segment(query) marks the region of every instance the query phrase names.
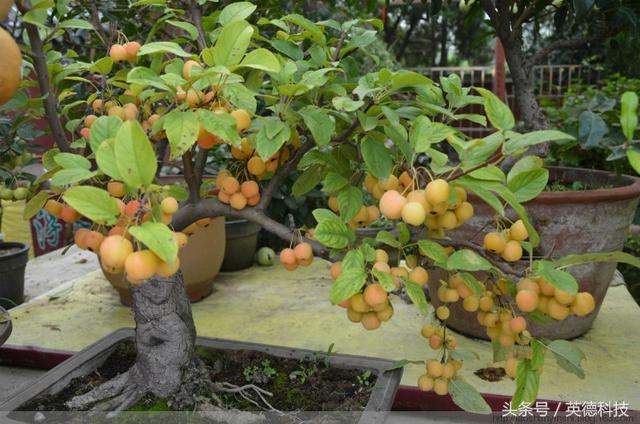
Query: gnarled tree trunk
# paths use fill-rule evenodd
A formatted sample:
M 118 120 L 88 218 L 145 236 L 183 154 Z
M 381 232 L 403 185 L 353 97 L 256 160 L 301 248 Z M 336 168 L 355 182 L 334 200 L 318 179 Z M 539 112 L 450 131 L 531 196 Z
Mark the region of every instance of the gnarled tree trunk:
M 194 356 L 194 346 L 196 334 L 189 301 L 186 295 L 182 274 L 179 272 L 173 276 L 166 278 L 156 276 L 131 289 L 133 298 L 132 307 L 136 324 L 136 339 L 137 355 L 135 364 L 126 372 L 85 394 L 77 396 L 67 403 L 70 408 L 80 408 L 107 400 L 97 409 L 118 411 L 126 409 L 146 394 L 151 393 L 161 398 L 166 399 L 178 390 L 183 382 L 183 375 L 187 369 L 198 367 L 199 361 Z

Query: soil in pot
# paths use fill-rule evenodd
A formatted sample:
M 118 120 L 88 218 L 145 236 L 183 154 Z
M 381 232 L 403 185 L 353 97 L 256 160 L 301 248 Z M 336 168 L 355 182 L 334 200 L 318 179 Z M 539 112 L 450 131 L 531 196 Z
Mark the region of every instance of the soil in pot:
M 333 368 L 325 366 L 322 355 L 311 357 L 304 361 L 278 357 L 255 351 L 228 351 L 197 347 L 196 352 L 200 359 L 205 363 L 212 381 L 229 383 L 239 386 L 254 384 L 274 395 L 267 400 L 273 407 L 281 411 L 364 411 L 376 379 L 376 372 L 372 370 Z M 64 403 L 77 395 L 85 393 L 97 386 L 126 371 L 134 364 L 136 356 L 134 341 L 121 341 L 108 359 L 95 371 L 87 375 L 73 379 L 64 389 L 55 395 L 49 395 L 37 398 L 21 406 L 20 411 L 69 411 Z M 146 396 L 129 410 L 142 411 L 194 410 L 193 400 L 197 394 L 193 392 L 188 399 L 174 399 L 170 403 L 152 396 Z M 227 407 L 241 410 L 256 411 L 256 406 L 237 394 L 219 394 Z
M 24 301 L 24 275 L 28 257 L 29 246 L 23 243 L 11 242 L 0 242 L 0 306 L 8 309 L 18 305 Z

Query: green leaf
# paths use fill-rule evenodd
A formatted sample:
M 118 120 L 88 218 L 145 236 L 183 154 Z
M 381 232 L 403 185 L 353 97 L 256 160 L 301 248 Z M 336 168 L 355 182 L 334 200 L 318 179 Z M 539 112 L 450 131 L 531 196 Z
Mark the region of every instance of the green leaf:
M 314 234 L 317 240 L 322 244 L 327 247 L 335 249 L 342 249 L 346 247 L 356 239 L 353 233 L 347 226 L 347 225 L 334 215 L 332 219 L 323 219 L 319 221 Z
M 190 149 L 196 141 L 200 127 L 200 123 L 198 119 L 198 115 L 192 111 L 176 111 L 168 113 L 164 118 L 163 128 L 165 129 L 171 150 L 170 158 L 174 159 L 180 156 Z
M 578 292 L 578 284 L 575 278 L 568 272 L 561 270 L 552 268 L 552 264 L 548 261 L 541 261 L 543 260 L 534 262 L 534 275 L 543 277 L 553 286 L 558 289 L 574 295 Z
M 466 272 L 462 272 L 461 275 L 463 279 L 463 282 L 476 296 L 481 297 L 484 292 L 485 292 L 485 288 L 483 284 L 478 281 L 472 274 Z
M 586 358 L 583 352 L 572 343 L 566 340 L 555 340 L 548 344 L 541 342 L 542 346 L 552 352 L 555 357 L 557 362 L 560 367 L 569 372 L 574 374 L 580 378 L 585 379 L 585 373 L 581 365 L 582 360 Z
M 531 359 L 523 359 L 518 363 L 516 378 L 516 390 L 512 398 L 512 409 L 518 409 L 524 404 L 533 405 L 536 401 L 539 389 L 540 371 L 532 367 Z
M 309 105 L 302 109 L 298 112 L 303 119 L 305 124 L 311 133 L 317 145 L 321 146 L 326 145 L 330 142 L 332 136 L 335 132 L 335 123 L 332 117 L 328 114 L 326 110 L 315 106 Z
M 486 203 L 494 209 L 500 216 L 504 216 L 505 211 L 503 206 L 499 199 L 490 191 L 484 188 L 481 182 L 468 178 L 463 177 L 456 180 L 459 185 L 472 192 L 482 199 Z
M 492 353 L 493 363 L 502 361 L 506 359 L 507 348 L 503 347 L 499 342 L 498 340 L 493 340 L 491 341 L 492 349 Z
M 414 122 L 411 128 L 409 136 L 410 141 L 416 152 L 420 153 L 428 150 L 432 144 L 438 143 L 445 139 L 449 136 L 456 133 L 456 130 L 444 124 L 436 122 L 430 122 L 426 117 L 419 117 Z
M 361 153 L 368 171 L 377 178 L 384 179 L 390 175 L 393 167 L 393 159 L 390 150 L 384 145 L 384 141 L 369 136 L 365 136 L 360 144 Z
M 56 148 L 54 148 L 45 152 L 42 156 L 42 163 L 45 168 L 46 169 L 50 171 L 56 168 L 58 168 L 58 166 L 54 159 L 60 152 L 60 149 Z
M 157 222 L 146 222 L 139 226 L 133 226 L 129 228 L 130 234 L 152 251 L 162 260 L 172 265 L 177 258 L 178 250 L 178 245 L 173 231 L 165 224 Z
M 279 40 L 270 40 L 271 45 L 278 51 L 289 57 L 294 60 L 301 60 L 304 58 L 304 54 L 298 45 L 288 40 Z
M 549 171 L 543 168 L 519 173 L 508 182 L 507 186 L 514 194 L 517 200 L 522 203 L 530 200 L 538 196 L 545 188 L 549 178 Z
M 352 100 L 351 98 L 344 96 L 337 96 L 332 99 L 332 103 L 334 107 L 338 110 L 340 110 L 348 112 L 352 112 L 358 109 L 364 105 L 364 101 L 360 100 Z
M 355 294 L 360 291 L 366 282 L 366 278 L 367 276 L 364 270 L 354 269 L 345 269 L 340 275 L 333 284 L 331 288 L 330 299 L 334 305 L 348 299 Z
M 372 273 L 374 277 L 378 282 L 387 292 L 393 292 L 396 288 L 391 274 L 374 269 L 373 268 Z
M 503 131 L 512 129 L 515 125 L 515 120 L 513 114 L 510 109 L 509 106 L 504 103 L 493 93 L 489 90 L 483 88 L 475 87 L 473 88 L 483 97 L 486 114 L 492 126 L 497 129 Z
M 376 235 L 376 241 L 379 243 L 385 244 L 391 247 L 398 248 L 402 247 L 401 246 L 400 242 L 396 239 L 394 235 L 388 231 L 382 230 L 383 231 L 379 231 Z
M 24 208 L 23 215 L 23 220 L 28 220 L 34 216 L 43 208 L 49 197 L 49 193 L 45 191 L 40 191 L 31 198 L 26 204 Z
M 394 91 L 409 87 L 428 87 L 433 85 L 433 81 L 427 77 L 420 73 L 414 71 L 400 70 L 392 75 L 391 80 L 391 84 L 389 88 L 390 91 Z
M 348 186 L 339 192 L 337 196 L 340 216 L 343 221 L 348 222 L 354 218 L 362 208 L 363 202 L 363 194 L 361 190 L 352 186 Z
M 512 155 L 524 151 L 531 146 L 552 141 L 569 140 L 575 140 L 575 138 L 563 132 L 555 130 L 543 130 L 541 131 L 535 131 L 524 134 L 517 134 L 506 141 L 503 147 L 503 151 L 505 155 Z
M 490 165 L 471 172 L 468 175 L 473 178 L 480 180 L 493 181 L 502 182 L 507 181 L 503 171 L 499 168 L 494 165 Z
M 449 356 L 453 358 L 454 359 L 461 361 L 470 361 L 476 359 L 476 360 L 481 358 L 480 357 L 476 352 L 458 348 L 449 352 Z
M 89 160 L 82 156 L 77 154 L 62 152 L 54 156 L 54 161 L 63 168 L 68 169 L 81 169 L 88 170 L 91 168 L 91 164 Z
M 99 116 L 93 123 L 90 129 L 90 145 L 93 152 L 96 153 L 101 143 L 105 140 L 115 138 L 123 122 L 120 118 L 113 116 Z
M 261 70 L 268 72 L 280 72 L 280 63 L 274 54 L 268 50 L 263 48 L 253 50 L 246 55 L 239 65 L 241 67 L 246 67 Z
M 291 131 L 289 126 L 285 122 L 281 121 L 276 117 L 273 117 L 264 119 L 264 123 L 256 135 L 256 149 L 260 157 L 264 160 L 266 160 L 274 154 L 290 139 Z
M 68 19 L 62 21 L 58 23 L 58 27 L 64 29 L 69 28 L 78 29 L 95 30 L 94 26 L 89 22 L 84 20 L 78 19 Z
M 138 56 L 141 56 L 158 53 L 171 54 L 181 57 L 190 57 L 194 54 L 184 51 L 180 45 L 174 42 L 161 41 L 159 42 L 152 42 L 143 44 L 138 52 Z
M 632 149 L 628 149 L 626 152 L 627 158 L 630 164 L 634 169 L 636 172 L 640 174 L 640 152 L 637 151 Z
M 324 45 L 326 41 L 325 37 L 320 27 L 306 18 L 298 14 L 290 14 L 282 18 L 283 21 L 287 21 L 292 23 L 304 29 L 306 34 L 317 44 Z
M 459 407 L 465 411 L 477 414 L 485 414 L 483 415 L 491 414 L 491 408 L 477 390 L 473 386 L 466 382 L 459 379 L 454 379 L 449 382 L 449 392 L 454 403 Z
M 529 235 L 529 241 L 535 248 L 540 242 L 540 237 L 536 229 L 531 224 L 526 210 L 518 201 L 515 195 L 506 187 L 497 184 L 491 187 L 496 191 L 518 215 L 520 219 L 522 219 Z
M 165 22 L 170 25 L 174 26 L 183 30 L 189 34 L 189 39 L 194 40 L 198 38 L 198 29 L 192 24 L 188 22 L 183 21 L 171 20 L 166 20 Z
M 292 193 L 294 197 L 299 197 L 307 193 L 317 186 L 322 180 L 324 175 L 324 167 L 320 165 L 313 165 L 308 168 L 301 174 L 296 179 L 292 187 Z
M 117 218 L 121 213 L 120 209 L 115 199 L 105 190 L 90 186 L 77 186 L 69 189 L 64 193 L 63 197 L 64 201 L 76 210 L 77 212 L 98 224 L 111 225 L 117 223 Z
M 411 300 L 418 308 L 423 315 L 427 315 L 428 311 L 428 305 L 423 287 L 420 285 L 406 278 L 402 278 L 403 283 L 406 289 L 407 294 Z
M 447 263 L 447 268 L 452 270 L 456 269 L 458 270 L 473 271 L 488 270 L 492 268 L 491 263 L 474 251 L 467 249 L 462 249 L 456 251 L 449 256 Z
M 338 192 L 347 186 L 350 182 L 344 177 L 337 172 L 329 171 L 323 181 L 323 191 L 330 194 Z
M 508 183 L 519 174 L 543 168 L 544 164 L 543 160 L 536 156 L 524 156 L 515 163 L 507 175 L 507 183 Z
M 103 141 L 96 153 L 96 161 L 100 170 L 105 174 L 116 180 L 122 180 L 122 177 L 118 168 L 115 153 L 115 139 L 111 138 Z
M 225 26 L 218 37 L 212 52 L 214 63 L 217 65 L 231 66 L 239 64 L 249 45 L 253 32 L 253 27 L 247 22 L 243 20 L 239 20 L 231 23 Z
M 579 117 L 578 137 L 580 144 L 581 144 L 587 147 L 594 147 L 599 145 L 603 138 L 609 131 L 607 124 L 601 116 L 590 110 L 584 110 Z
M 243 20 L 248 17 L 256 10 L 257 6 L 249 2 L 236 2 L 228 5 L 222 10 L 218 18 L 219 25 L 225 26 L 229 24 L 234 22 Z
M 51 184 L 55 186 L 62 186 L 86 180 L 94 177 L 96 173 L 84 168 L 72 168 L 68 169 L 63 169 L 55 173 L 55 174 L 51 179 Z
M 138 121 L 127 121 L 119 128 L 116 138 L 114 149 L 117 166 L 120 174 L 124 182 L 129 186 L 133 188 L 148 187 L 154 179 L 157 168 L 157 163 L 154 150 L 143 129 Z
M 227 143 L 234 145 L 239 144 L 241 139 L 238 134 L 235 118 L 226 112 L 214 112 L 204 109 L 200 109 L 196 112 L 201 126 L 208 132 L 218 137 Z M 189 123 L 188 127 L 193 129 L 193 124 Z
M 421 255 L 426 256 L 430 258 L 438 265 L 446 265 L 448 259 L 448 255 L 445 249 L 438 243 L 431 240 L 419 240 L 418 243 L 419 251 Z
M 160 77 L 157 73 L 152 70 L 148 68 L 139 66 L 131 69 L 127 75 L 127 82 L 131 84 L 135 84 L 139 85 L 143 88 L 149 86 L 150 86 L 166 91 L 170 91 L 169 87 Z
M 638 126 L 638 118 L 637 114 L 638 104 L 638 96 L 635 92 L 627 91 L 621 96 L 621 110 L 620 121 L 622 129 L 627 141 L 631 141 Z
M 411 235 L 410 231 L 406 223 L 402 222 L 401 222 L 396 225 L 396 231 L 398 235 L 398 239 L 401 245 L 404 245 L 410 242 Z

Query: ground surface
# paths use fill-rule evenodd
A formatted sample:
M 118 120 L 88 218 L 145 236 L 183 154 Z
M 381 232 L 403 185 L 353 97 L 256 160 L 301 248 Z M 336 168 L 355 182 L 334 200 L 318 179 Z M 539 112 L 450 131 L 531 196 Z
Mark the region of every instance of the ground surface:
M 359 325 L 348 322 L 343 310 L 331 306 L 327 300 L 331 282 L 328 276 L 328 263 L 317 259 L 311 267 L 288 272 L 279 267 L 251 269 L 234 273 L 220 274 L 215 281 L 213 295 L 193 306 L 194 317 L 199 335 L 296 347 L 325 350 L 334 342 L 336 352 L 394 359 L 424 360 L 433 354 L 419 335 L 420 325 L 434 318 L 422 318 L 414 307 L 394 298 L 395 316 L 375 332 L 367 332 Z M 546 399 L 588 401 L 627 401 L 632 409 L 640 409 L 640 364 L 636 360 L 640 337 L 636 327 L 640 317 L 640 309 L 623 285 L 610 288 L 599 316 L 590 332 L 575 341 L 588 357 L 583 366 L 587 376 L 584 381 L 561 370 L 549 354 L 542 379 L 540 397 Z M 79 350 L 118 328 L 134 326 L 130 310 L 120 305 L 116 294 L 98 271 L 59 286 L 55 291 L 13 310 L 14 332 L 7 344 L 66 350 Z M 483 381 L 473 374 L 475 370 L 491 365 L 491 348 L 489 343 L 459 336 L 458 345 L 477 352 L 481 357 L 464 365 L 462 375 L 483 392 L 507 395 L 513 394 L 515 383 L 509 379 L 491 383 Z M 415 385 L 418 377 L 423 371 L 423 366 L 413 365 L 406 368 L 402 384 Z M 6 379 L 0 366 L 0 399 L 7 393 L 2 385 Z

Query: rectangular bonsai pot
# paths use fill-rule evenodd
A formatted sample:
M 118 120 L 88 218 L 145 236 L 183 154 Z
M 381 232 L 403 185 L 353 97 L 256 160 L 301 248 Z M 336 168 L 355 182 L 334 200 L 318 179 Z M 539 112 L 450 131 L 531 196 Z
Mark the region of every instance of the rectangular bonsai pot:
M 129 340 L 135 341 L 134 329 L 119 329 L 74 355 L 52 369 L 33 383 L 17 393 L 0 405 L 0 422 L 21 422 L 13 420 L 26 420 L 28 415 L 14 413 L 20 406 L 41 395 L 54 394 L 64 389 L 73 379 L 87 374 L 95 370 L 103 364 L 121 341 Z M 328 358 L 331 367 L 349 369 L 371 370 L 376 373 L 377 377 L 368 402 L 358 422 L 364 424 L 382 423 L 391 409 L 402 377 L 402 368 L 386 371 L 393 365 L 394 361 L 359 356 L 339 354 L 331 354 Z M 319 352 L 308 350 L 229 340 L 197 337 L 196 346 L 220 350 L 235 351 L 247 350 L 261 352 L 277 357 L 301 360 Z

